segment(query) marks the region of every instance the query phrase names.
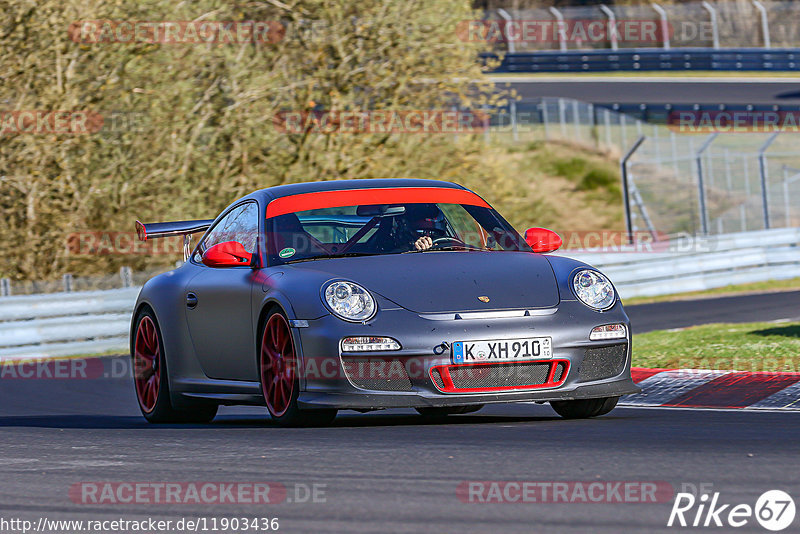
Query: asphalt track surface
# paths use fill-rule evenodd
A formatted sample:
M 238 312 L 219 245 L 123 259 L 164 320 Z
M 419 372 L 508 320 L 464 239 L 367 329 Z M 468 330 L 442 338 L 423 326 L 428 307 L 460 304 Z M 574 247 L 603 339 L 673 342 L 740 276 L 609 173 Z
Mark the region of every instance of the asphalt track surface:
M 331 428 L 279 429 L 266 420 L 264 408 L 226 408 L 210 425 L 150 426 L 138 415 L 130 378 L 86 380 L 18 380 L 3 384 L 0 401 L 0 517 L 37 519 L 179 519 L 183 517 L 279 517 L 281 532 L 560 532 L 665 532 L 672 501 L 653 503 L 468 503 L 457 498 L 456 487 L 466 480 L 585 481 L 667 481 L 677 491 L 685 484 L 711 484 L 725 502 L 754 504 L 760 494 L 775 487 L 800 497 L 798 442 L 800 438 L 800 417 L 795 413 L 774 413 L 620 408 L 599 419 L 570 421 L 557 418 L 548 406 L 514 405 L 488 407 L 476 414 L 451 417 L 447 423 L 426 423 L 410 411 L 396 410 L 366 414 L 342 413 Z M 77 482 L 101 482 L 277 481 L 288 487 L 290 499 L 299 488 L 316 484 L 326 501 L 261 505 L 237 504 L 80 504 L 68 498 L 69 487 Z
M 800 320 L 800 291 L 779 292 L 729 296 L 712 298 L 644 304 L 624 307 L 630 319 L 633 332 L 640 333 L 656 330 L 680 328 L 703 324 L 728 322 L 732 323 Z
M 708 79 L 666 77 L 653 80 L 641 77 L 621 78 L 596 78 L 592 77 L 560 78 L 534 77 L 521 78 L 493 77 L 497 87 L 511 87 L 524 99 L 533 99 L 543 97 L 564 97 L 597 104 L 677 104 L 780 105 L 800 105 L 800 79 L 774 79 L 766 81 L 758 79 L 728 79 L 724 78 Z
M 685 485 L 713 487 L 722 502 L 754 504 L 760 493 L 779 488 L 800 499 L 800 454 L 800 416 L 796 413 L 619 408 L 599 419 L 569 421 L 557 417 L 548 406 L 519 405 L 489 406 L 475 414 L 450 417 L 446 423 L 426 421 L 408 409 L 361 414 L 344 411 L 330 428 L 284 429 L 273 426 L 262 408 L 225 407 L 210 425 L 149 425 L 139 416 L 126 358 L 106 358 L 103 373 L 88 379 L 1 379 L 0 388 L 0 519 L 147 519 L 279 517 L 281 533 L 354 532 L 581 532 L 609 533 L 675 531 L 666 527 L 673 501 L 651 503 L 472 503 L 460 501 L 455 490 L 463 481 L 662 481 L 678 491 Z M 262 505 L 240 504 L 87 504 L 71 500 L 68 489 L 79 482 L 204 482 L 279 482 L 287 487 L 290 502 Z M 318 486 L 318 502 L 297 502 L 313 484 Z M 765 532 L 751 520 L 744 532 Z M 781 293 L 778 302 L 798 294 Z M 633 307 L 633 318 L 644 307 Z

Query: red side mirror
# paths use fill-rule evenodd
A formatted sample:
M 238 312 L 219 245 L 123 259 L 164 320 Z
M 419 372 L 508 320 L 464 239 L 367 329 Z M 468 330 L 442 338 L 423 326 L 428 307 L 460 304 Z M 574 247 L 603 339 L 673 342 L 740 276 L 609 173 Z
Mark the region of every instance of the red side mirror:
M 215 245 L 206 250 L 202 257 L 202 263 L 210 267 L 231 267 L 236 266 L 249 265 L 252 259 L 252 254 L 246 251 L 241 243 L 234 241 L 226 241 Z
M 558 234 L 550 230 L 543 228 L 531 228 L 525 231 L 525 240 L 530 245 L 534 252 L 539 253 L 545 253 L 557 250 L 562 244 L 562 240 Z

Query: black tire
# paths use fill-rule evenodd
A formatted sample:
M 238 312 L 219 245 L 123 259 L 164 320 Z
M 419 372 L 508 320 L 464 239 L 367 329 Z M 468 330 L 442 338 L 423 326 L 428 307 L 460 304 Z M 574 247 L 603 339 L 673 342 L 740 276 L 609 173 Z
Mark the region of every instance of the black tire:
M 288 427 L 326 426 L 332 423 L 338 413 L 337 409 L 302 410 L 298 407 L 299 385 L 299 376 L 296 371 L 297 363 L 297 354 L 286 317 L 281 310 L 275 308 L 267 315 L 259 331 L 259 374 L 262 392 L 270 416 L 279 426 Z M 286 382 L 291 382 L 291 393 L 288 398 L 288 403 L 285 395 L 281 397 L 280 405 L 275 401 L 276 397 L 271 395 L 267 384 L 276 371 L 283 375 L 291 368 L 291 378 L 285 380 L 283 388 Z M 273 348 L 282 343 L 288 343 L 292 350 L 288 351 L 284 348 L 280 353 L 279 358 L 281 362 L 277 369 L 273 372 L 274 361 L 277 351 Z M 274 322 L 279 329 L 287 329 L 284 335 L 288 335 L 288 342 L 282 337 L 278 339 L 272 330 L 268 335 L 266 328 Z M 291 351 L 291 357 L 285 357 Z M 271 361 L 270 365 L 266 365 L 267 361 Z M 267 343 L 269 348 L 264 349 Z
M 552 408 L 562 417 L 568 419 L 589 418 L 604 415 L 610 412 L 617 404 L 619 397 L 610 397 L 604 398 L 563 401 L 554 401 L 550 402 Z
M 605 401 L 599 411 L 594 415 L 595 417 L 604 415 L 612 411 L 618 403 L 619 397 L 610 397 L 605 399 Z
M 148 422 L 156 424 L 165 423 L 207 423 L 215 418 L 219 405 L 207 403 L 198 403 L 188 408 L 176 409 L 171 404 L 169 388 L 169 379 L 162 335 L 155 315 L 150 308 L 145 307 L 137 313 L 131 347 L 132 368 L 134 375 L 134 387 L 141 413 Z M 143 398 L 140 387 L 141 374 L 151 369 L 137 369 L 137 361 L 142 361 L 137 355 L 137 344 L 142 342 L 138 337 L 144 333 L 141 329 L 143 321 L 152 326 L 157 342 L 157 353 L 153 359 L 155 363 L 152 369 L 157 369 L 159 377 L 157 391 L 154 402 L 147 401 Z
M 418 407 L 414 409 L 422 416 L 425 417 L 434 418 L 445 417 L 449 415 L 456 415 L 472 413 L 476 412 L 483 408 L 484 405 L 468 405 L 470 406 L 447 407 Z

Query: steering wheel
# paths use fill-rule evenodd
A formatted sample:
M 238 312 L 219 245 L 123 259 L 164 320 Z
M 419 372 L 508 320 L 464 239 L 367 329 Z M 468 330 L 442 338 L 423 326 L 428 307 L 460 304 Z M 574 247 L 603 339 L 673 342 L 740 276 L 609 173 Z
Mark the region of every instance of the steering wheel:
M 476 249 L 478 248 L 468 244 L 462 240 L 458 238 L 454 237 L 441 237 L 432 241 L 431 249 L 432 249 L 446 242 L 452 242 L 458 245 L 462 246 L 466 249 Z

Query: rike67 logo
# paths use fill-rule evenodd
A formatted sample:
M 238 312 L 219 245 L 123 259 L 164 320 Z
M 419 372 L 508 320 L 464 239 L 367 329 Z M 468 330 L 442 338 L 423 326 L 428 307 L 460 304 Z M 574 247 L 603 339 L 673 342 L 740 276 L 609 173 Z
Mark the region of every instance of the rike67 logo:
M 666 526 L 695 527 L 730 527 L 737 528 L 750 524 L 754 520 L 764 528 L 771 531 L 781 531 L 790 526 L 794 520 L 796 511 L 794 501 L 788 493 L 780 490 L 768 490 L 757 498 L 754 507 L 746 503 L 734 504 L 721 502 L 719 491 L 710 496 L 706 492 L 698 497 L 691 493 L 677 493 L 668 521 Z

